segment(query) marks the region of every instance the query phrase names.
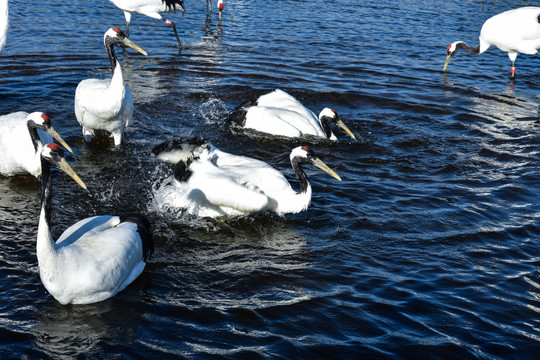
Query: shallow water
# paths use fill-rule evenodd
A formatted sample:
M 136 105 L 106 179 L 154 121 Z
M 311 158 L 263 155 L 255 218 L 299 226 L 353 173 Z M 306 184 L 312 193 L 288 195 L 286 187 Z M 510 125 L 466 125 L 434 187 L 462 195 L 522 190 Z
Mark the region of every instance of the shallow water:
M 0 178 L 0 355 L 4 358 L 176 358 L 351 358 L 533 358 L 540 346 L 540 260 L 539 99 L 539 58 L 520 54 L 515 84 L 509 81 L 510 60 L 496 48 L 476 57 L 460 52 L 451 61 L 446 76 L 441 72 L 449 43 L 461 39 L 475 46 L 481 24 L 492 15 L 519 6 L 521 2 L 439 1 L 284 1 L 274 2 L 230 0 L 220 26 L 215 12 L 207 19 L 204 1 L 186 0 L 187 15 L 172 14 L 185 48 L 179 53 L 171 30 L 162 23 L 140 15 L 132 16 L 131 38 L 148 52 L 147 58 L 130 50 L 117 52 L 135 101 L 135 113 L 123 145 L 115 149 L 107 139 L 85 145 L 73 112 L 73 95 L 78 82 L 87 77 L 110 77 L 109 63 L 102 43 L 103 33 L 111 26 L 125 27 L 123 13 L 106 0 L 91 0 L 69 4 L 11 0 L 9 40 L 0 57 L 0 113 L 41 110 L 51 115 L 55 127 L 76 151 L 69 161 L 90 188 L 87 194 L 65 176 L 55 176 L 54 236 L 78 219 L 97 214 L 138 211 L 148 215 L 154 226 L 156 252 L 139 279 L 112 299 L 88 306 L 61 306 L 42 288 L 34 249 L 39 210 L 39 182 L 28 177 Z M 306 169 L 315 193 L 307 212 L 281 217 L 266 213 L 227 222 L 158 213 L 152 205 L 152 188 L 166 176 L 168 167 L 150 158 L 151 147 L 168 138 L 203 135 L 224 151 L 261 158 L 285 173 L 296 186 L 288 160 L 289 150 L 303 142 L 266 139 L 232 132 L 223 124 L 226 114 L 245 99 L 280 87 L 317 112 L 325 105 L 334 108 L 360 140 L 355 143 L 338 131 L 339 143 L 310 143 L 320 157 L 344 179 L 341 183 L 313 169 Z

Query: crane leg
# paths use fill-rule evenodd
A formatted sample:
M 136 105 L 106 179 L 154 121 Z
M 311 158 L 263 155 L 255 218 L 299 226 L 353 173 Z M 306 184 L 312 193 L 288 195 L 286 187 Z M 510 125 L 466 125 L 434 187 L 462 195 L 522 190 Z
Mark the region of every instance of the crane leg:
M 111 136 L 113 137 L 115 146 L 117 146 L 121 145 L 123 137 L 123 135 L 122 130 L 116 133 L 112 133 Z
M 167 19 L 165 19 L 165 23 L 171 26 L 173 30 L 177 40 L 178 44 L 180 48 L 181 49 L 182 49 L 182 45 L 176 29 L 175 23 Z
M 126 11 L 124 11 L 124 14 L 126 22 L 126 37 L 129 37 L 129 27 L 131 19 L 131 13 Z
M 92 131 L 88 130 L 87 129 L 83 127 L 82 130 L 83 136 L 85 140 L 85 142 L 91 142 L 92 138 L 93 140 L 94 135 Z
M 513 80 L 515 79 L 515 61 L 517 57 L 518 53 L 516 52 L 509 52 L 508 54 L 509 58 L 511 61 L 511 74 L 510 79 Z
M 515 79 L 515 70 L 514 61 L 512 61 L 511 68 L 511 74 L 510 79 L 513 80 Z

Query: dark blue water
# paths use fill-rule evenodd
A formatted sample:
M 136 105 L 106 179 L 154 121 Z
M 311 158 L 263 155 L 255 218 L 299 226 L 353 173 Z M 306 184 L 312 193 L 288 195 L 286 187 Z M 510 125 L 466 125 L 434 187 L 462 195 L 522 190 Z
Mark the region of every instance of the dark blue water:
M 451 60 L 446 76 L 441 72 L 449 43 L 461 39 L 475 46 L 482 22 L 494 14 L 519 6 L 521 1 L 322 1 L 228 1 L 220 27 L 215 12 L 207 19 L 204 0 L 186 0 L 187 15 L 172 14 L 185 48 L 179 53 L 170 27 L 139 14 L 132 17 L 131 38 L 150 54 L 146 58 L 130 50 L 117 51 L 135 102 L 135 115 L 120 149 L 105 140 L 85 145 L 72 107 L 76 85 L 86 77 L 110 77 L 109 63 L 102 41 L 106 29 L 125 25 L 122 12 L 106 0 L 90 0 L 65 3 L 11 0 L 8 44 L 0 56 L 0 114 L 19 110 L 48 112 L 58 130 L 76 151 L 69 161 L 91 189 L 87 194 L 65 176 L 56 176 L 53 235 L 58 236 L 70 223 L 90 215 L 134 211 L 146 213 L 154 225 L 156 252 L 141 277 L 113 299 L 87 306 L 61 306 L 46 292 L 39 279 L 35 247 L 39 208 L 39 182 L 28 177 L 0 178 L 0 357 L 5 358 L 230 358 L 389 358 L 473 358 L 486 359 L 535 358 L 540 348 L 540 135 L 540 58 L 520 54 L 516 62 L 517 80 L 509 83 L 510 60 L 496 48 L 476 57 L 460 52 Z M 311 144 L 320 157 L 344 178 L 341 183 L 320 172 L 307 169 L 315 192 L 308 212 L 282 217 L 264 213 L 232 221 L 193 219 L 155 211 L 151 189 L 166 175 L 167 167 L 149 158 L 151 147 L 165 139 L 202 134 L 223 150 L 264 159 L 295 181 L 287 156 L 298 141 L 276 141 L 232 133 L 224 124 L 225 114 L 246 98 L 280 87 L 317 112 L 324 106 L 335 108 L 360 141 L 352 142 L 341 132 L 341 142 Z

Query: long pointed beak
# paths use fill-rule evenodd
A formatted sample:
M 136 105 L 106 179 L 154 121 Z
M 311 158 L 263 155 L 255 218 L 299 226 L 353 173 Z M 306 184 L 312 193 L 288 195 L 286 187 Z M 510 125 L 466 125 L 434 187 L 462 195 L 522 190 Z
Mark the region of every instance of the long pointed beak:
M 80 178 L 74 171 L 64 158 L 62 158 L 58 167 L 68 175 L 84 189 L 87 190 L 87 188 L 85 184 Z
M 346 131 L 348 135 L 352 137 L 352 138 L 356 140 L 356 138 L 355 136 L 348 128 L 343 122 L 342 120 L 338 119 L 336 122 L 337 125 L 341 127 L 344 131 Z
M 448 54 L 443 68 L 443 72 L 445 72 L 448 65 L 453 55 L 453 53 L 449 54 Z
M 338 174 L 336 173 L 326 165 L 323 161 L 318 158 L 316 158 L 313 163 L 314 165 L 327 173 L 333 177 L 340 181 L 342 180 Z
M 147 52 L 141 48 L 128 38 L 126 38 L 123 40 L 123 44 L 132 48 L 136 50 L 142 54 L 146 56 L 147 56 Z
M 45 131 L 49 134 L 56 140 L 66 149 L 71 153 L 73 153 L 72 149 L 70 147 L 62 138 L 56 131 L 54 128 L 50 127 Z

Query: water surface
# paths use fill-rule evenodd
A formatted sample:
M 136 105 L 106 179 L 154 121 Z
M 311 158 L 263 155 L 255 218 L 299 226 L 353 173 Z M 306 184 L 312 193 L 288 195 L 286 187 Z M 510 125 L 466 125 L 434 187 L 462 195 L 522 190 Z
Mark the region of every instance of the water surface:
M 39 210 L 39 182 L 28 177 L 0 178 L 0 355 L 4 358 L 321 358 L 476 358 L 485 359 L 534 358 L 540 345 L 539 150 L 539 58 L 520 54 L 515 84 L 509 82 L 510 60 L 496 48 L 476 57 L 460 52 L 451 60 L 446 76 L 441 72 L 448 44 L 459 39 L 475 46 L 481 24 L 492 15 L 519 6 L 520 2 L 442 1 L 284 1 L 275 2 L 230 0 L 219 26 L 216 12 L 207 18 L 205 1 L 186 0 L 187 15 L 172 14 L 185 48 L 179 53 L 170 27 L 141 15 L 132 16 L 131 39 L 149 52 L 147 58 L 129 49 L 117 51 L 135 102 L 135 115 L 120 148 L 105 140 L 85 145 L 73 111 L 73 95 L 82 78 L 111 76 L 102 36 L 109 27 L 125 27 L 123 13 L 106 0 L 93 0 L 65 3 L 11 0 L 9 41 L 0 56 L 0 114 L 21 110 L 48 112 L 59 131 L 76 152 L 68 159 L 90 188 L 87 194 L 65 176 L 55 176 L 54 235 L 58 236 L 73 221 L 92 215 L 138 210 L 148 216 L 154 225 L 156 252 L 139 279 L 111 300 L 87 306 L 61 306 L 46 292 L 39 279 L 35 247 Z M 313 186 L 313 200 L 307 212 L 281 217 L 267 213 L 229 221 L 215 221 L 158 213 L 152 204 L 152 189 L 170 170 L 149 157 L 152 147 L 165 139 L 198 135 L 207 137 L 222 150 L 263 159 L 284 173 L 297 186 L 288 158 L 289 150 L 304 142 L 266 139 L 231 132 L 223 123 L 227 113 L 244 100 L 277 88 L 286 90 L 316 112 L 325 106 L 334 108 L 359 139 L 356 143 L 338 131 L 339 143 L 309 143 L 322 159 L 344 178 L 341 183 L 317 170 L 306 169 Z

